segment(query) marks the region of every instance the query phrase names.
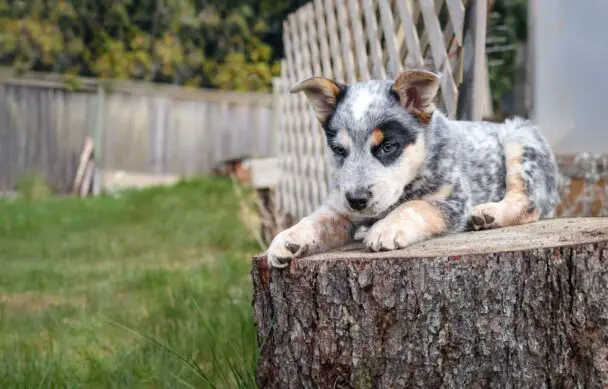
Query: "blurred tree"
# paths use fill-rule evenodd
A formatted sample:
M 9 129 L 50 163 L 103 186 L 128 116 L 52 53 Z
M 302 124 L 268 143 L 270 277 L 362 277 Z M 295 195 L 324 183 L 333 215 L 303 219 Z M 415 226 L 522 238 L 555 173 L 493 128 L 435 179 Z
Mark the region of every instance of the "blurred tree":
M 282 55 L 281 24 L 286 15 L 306 2 L 302 0 L 31 0 L 0 0 L 0 65 L 11 65 L 17 71 L 47 71 L 70 75 L 79 75 L 118 79 L 127 78 L 242 91 L 249 90 L 263 91 L 269 88 L 272 77 L 279 72 L 278 59 Z
M 527 39 L 527 14 L 528 0 L 493 0 L 491 4 L 491 10 L 488 22 L 487 47 L 489 65 L 489 75 L 492 93 L 492 100 L 495 105 L 499 105 L 500 100 L 508 93 L 513 91 L 517 69 L 516 64 L 516 47 L 518 43 L 524 43 Z

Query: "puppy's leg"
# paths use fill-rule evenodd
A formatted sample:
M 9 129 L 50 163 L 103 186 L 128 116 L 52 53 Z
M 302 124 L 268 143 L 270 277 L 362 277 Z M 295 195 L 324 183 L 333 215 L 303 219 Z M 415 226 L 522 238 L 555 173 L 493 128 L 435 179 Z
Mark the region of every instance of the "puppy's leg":
M 526 145 L 526 139 L 514 139 L 507 142 L 505 146 L 506 186 L 505 196 L 502 201 L 482 204 L 473 207 L 471 222 L 475 230 L 495 228 L 531 223 L 546 215 L 550 215 L 558 197 L 556 183 L 557 170 L 551 153 L 535 132 L 523 133 L 529 138 Z
M 283 268 L 287 266 L 290 260 L 300 257 L 330 250 L 342 246 L 351 241 L 354 228 L 352 221 L 345 214 L 341 214 L 329 205 L 324 205 L 312 214 L 304 218 L 294 226 L 279 233 L 272 241 L 267 251 L 267 257 L 269 265 L 276 268 Z
M 468 192 L 464 190 L 460 182 L 449 188 L 452 192 L 445 196 L 441 193 L 431 195 L 419 200 L 409 201 L 400 205 L 384 218 L 373 225 L 367 233 L 364 242 L 371 251 L 391 250 L 403 248 L 420 241 L 449 232 L 461 231 L 465 228 L 467 217 L 470 211 L 470 203 Z M 447 190 L 443 187 L 439 192 Z

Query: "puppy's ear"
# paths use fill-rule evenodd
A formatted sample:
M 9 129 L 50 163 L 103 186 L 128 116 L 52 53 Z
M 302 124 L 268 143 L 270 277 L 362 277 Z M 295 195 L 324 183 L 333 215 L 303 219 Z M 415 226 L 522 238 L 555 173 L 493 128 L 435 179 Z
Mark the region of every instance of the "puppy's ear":
M 391 89 L 399 96 L 400 104 L 412 114 L 417 116 L 421 122 L 428 123 L 436 107 L 435 100 L 440 84 L 440 80 L 438 76 L 432 72 L 421 70 L 409 70 L 401 73 L 396 79 Z
M 313 77 L 300 82 L 290 88 L 290 93 L 298 93 L 303 91 L 314 110 L 316 117 L 323 125 L 334 111 L 336 107 L 338 95 L 345 90 L 345 86 L 325 78 L 319 77 Z

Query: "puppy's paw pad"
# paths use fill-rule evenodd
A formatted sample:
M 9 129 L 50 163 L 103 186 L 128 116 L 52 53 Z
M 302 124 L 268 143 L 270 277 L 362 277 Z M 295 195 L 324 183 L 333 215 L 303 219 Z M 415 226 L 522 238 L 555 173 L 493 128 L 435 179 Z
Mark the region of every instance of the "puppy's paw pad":
M 498 223 L 500 207 L 500 203 L 486 203 L 474 207 L 472 212 L 471 221 L 473 226 L 475 230 L 491 229 L 500 227 L 500 224 Z
M 293 254 L 295 254 L 300 250 L 301 246 L 297 244 L 290 242 L 286 242 L 285 247 L 286 245 L 287 250 Z

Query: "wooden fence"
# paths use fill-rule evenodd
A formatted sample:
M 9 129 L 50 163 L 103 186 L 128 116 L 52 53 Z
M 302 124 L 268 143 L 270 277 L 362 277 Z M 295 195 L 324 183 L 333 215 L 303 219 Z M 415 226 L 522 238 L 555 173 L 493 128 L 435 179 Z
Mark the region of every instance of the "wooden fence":
M 162 86 L 125 81 L 102 84 L 90 79 L 81 79 L 78 91 L 69 90 L 64 82 L 48 77 L 16 78 L 0 73 L 0 191 L 14 189 L 20 179 L 27 173 L 40 173 L 52 186 L 61 191 L 68 190 L 74 178 L 78 157 L 86 136 L 94 137 L 98 151 L 97 158 L 99 168 L 110 171 L 121 170 L 141 173 L 183 175 L 208 174 L 219 161 L 235 158 L 253 156 L 263 157 L 272 153 L 272 95 L 259 93 L 236 93 L 188 89 L 175 86 Z
M 451 118 L 456 116 L 459 84 L 462 78 L 463 63 L 462 59 L 464 10 L 463 0 L 314 0 L 290 15 L 283 25 L 283 36 L 285 51 L 281 77 L 275 86 L 280 96 L 279 113 L 278 162 L 281 175 L 277 187 L 277 206 L 282 213 L 298 219 L 313 211 L 322 202 L 328 191 L 328 169 L 322 129 L 316 121 L 303 94 L 289 95 L 288 87 L 312 75 L 328 77 L 341 82 L 375 79 L 390 79 L 406 68 L 426 68 L 442 74 L 439 105 Z

